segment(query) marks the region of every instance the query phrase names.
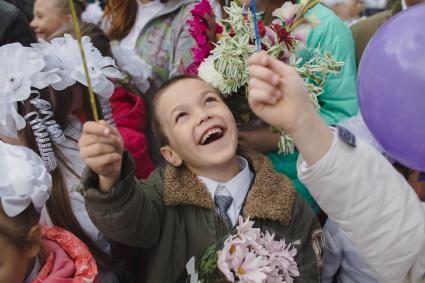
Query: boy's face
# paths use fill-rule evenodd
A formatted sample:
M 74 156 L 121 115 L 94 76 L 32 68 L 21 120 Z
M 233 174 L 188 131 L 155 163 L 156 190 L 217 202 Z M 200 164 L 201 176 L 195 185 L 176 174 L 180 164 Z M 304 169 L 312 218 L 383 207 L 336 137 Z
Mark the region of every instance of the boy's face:
M 230 162 L 235 158 L 238 140 L 238 135 L 235 121 L 233 116 L 229 109 L 217 93 L 214 88 L 202 81 L 197 79 L 184 79 L 170 86 L 158 99 L 156 106 L 156 111 L 162 130 L 169 140 L 169 144 L 161 148 L 161 152 L 167 161 L 175 166 L 179 166 L 184 162 L 187 167 L 194 173 L 199 175 L 206 170 L 222 166 Z

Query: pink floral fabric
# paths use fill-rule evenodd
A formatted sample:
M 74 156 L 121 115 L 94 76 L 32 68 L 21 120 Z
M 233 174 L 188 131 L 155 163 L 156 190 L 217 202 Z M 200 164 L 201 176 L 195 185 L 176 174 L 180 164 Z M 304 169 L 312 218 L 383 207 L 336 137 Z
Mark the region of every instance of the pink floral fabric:
M 33 283 L 79 283 L 98 282 L 98 269 L 94 258 L 84 243 L 71 233 L 58 227 L 42 225 L 42 229 L 43 243 L 45 248 L 48 253 L 48 257 L 42 268 L 39 272 L 37 278 L 31 282 Z

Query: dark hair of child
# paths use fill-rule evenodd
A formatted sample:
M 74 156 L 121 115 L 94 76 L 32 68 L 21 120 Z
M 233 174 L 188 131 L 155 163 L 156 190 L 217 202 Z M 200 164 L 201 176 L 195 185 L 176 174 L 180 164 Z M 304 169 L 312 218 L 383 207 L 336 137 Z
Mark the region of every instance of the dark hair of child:
M 162 129 L 160 124 L 158 115 L 160 115 L 160 111 L 157 108 L 157 104 L 160 97 L 168 88 L 181 81 L 188 79 L 197 79 L 202 80 L 198 77 L 189 75 L 180 75 L 174 77 L 170 79 L 161 86 L 155 93 L 151 102 L 152 115 L 151 120 L 151 125 L 153 133 L 156 139 L 160 146 L 164 146 L 169 144 L 169 140 Z
M 69 199 L 69 194 L 62 170 L 59 165 L 55 170 L 51 172 L 53 182 L 50 197 L 46 204 L 47 210 L 54 226 L 60 227 L 71 232 L 87 245 L 90 251 L 94 256 L 99 267 L 108 270 L 120 270 L 122 266 L 120 261 L 103 252 L 88 235 L 81 226 L 74 214 Z M 62 129 L 66 129 L 68 118 L 71 113 L 72 99 L 72 94 L 71 87 L 61 91 L 56 91 L 52 89 L 45 89 L 40 91 L 40 97 L 48 101 L 52 104 L 54 111 L 54 118 L 58 123 Z M 108 40 L 106 45 L 105 43 L 108 39 L 100 29 L 94 25 L 90 24 L 81 24 L 82 35 L 87 35 L 92 38 L 92 42 L 100 51 L 105 57 L 111 54 Z M 39 154 L 37 144 L 31 127 L 27 124 L 26 128 L 23 130 L 22 137 L 26 146 L 27 146 Z M 94 120 L 89 99 L 88 88 L 80 84 L 82 92 L 84 112 L 87 120 Z M 55 147 L 55 154 L 59 164 L 63 165 L 64 167 L 78 177 L 69 165 L 65 156 Z M 19 107 L 19 111 L 23 116 L 31 112 L 37 110 L 27 101 Z M 96 96 L 96 104 L 101 110 L 99 101 Z

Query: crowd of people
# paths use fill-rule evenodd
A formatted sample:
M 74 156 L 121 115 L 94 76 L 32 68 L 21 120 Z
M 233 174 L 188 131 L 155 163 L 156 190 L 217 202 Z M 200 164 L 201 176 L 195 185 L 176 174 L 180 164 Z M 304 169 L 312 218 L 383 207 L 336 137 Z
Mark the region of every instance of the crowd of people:
M 0 251 L 0 282 L 22 283 L 27 282 L 143 282 L 154 283 L 190 282 L 186 265 L 190 259 L 235 231 L 240 216 L 254 220 L 256 227 L 290 243 L 296 251 L 295 260 L 299 274 L 292 282 L 412 282 L 425 282 L 425 186 L 418 171 L 398 163 L 343 127 L 341 123 L 359 114 L 356 84 L 358 67 L 367 44 L 380 27 L 391 17 L 424 1 L 406 0 L 383 3 L 379 1 L 335 0 L 317 1 L 304 16 L 317 18 L 317 24 L 306 35 L 306 47 L 331 53 L 341 64 L 341 70 L 324 81 L 322 94 L 318 96 L 319 112 L 314 108 L 305 82 L 294 68 L 262 51 L 250 56 L 246 64 L 249 80 L 246 85 L 249 108 L 264 123 L 259 127 L 241 129 L 218 89 L 187 71 L 196 58 L 192 50 L 197 45 L 188 23 L 193 17 L 196 0 L 0 0 Z M 274 12 L 288 1 L 257 0 L 255 5 L 266 25 L 272 24 Z M 284 155 L 278 149 L 280 133 L 273 132 L 268 125 L 273 125 L 291 136 L 296 150 Z M 210 0 L 216 18 L 225 18 L 232 1 Z M 238 272 L 235 282 L 291 282 L 243 278 Z M 81 30 L 76 29 L 70 2 L 74 4 Z M 80 49 L 85 50 L 88 78 L 81 58 Z M 236 2 L 248 6 L 250 0 Z

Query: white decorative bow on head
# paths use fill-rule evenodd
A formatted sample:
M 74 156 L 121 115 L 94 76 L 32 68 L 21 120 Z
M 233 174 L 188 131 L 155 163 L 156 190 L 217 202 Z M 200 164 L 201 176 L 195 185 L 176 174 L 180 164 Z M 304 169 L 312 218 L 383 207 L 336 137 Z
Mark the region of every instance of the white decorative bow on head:
M 118 43 L 112 43 L 111 50 L 119 68 L 124 72 L 128 74 L 132 81 L 140 91 L 145 92 L 150 88 L 150 84 L 149 80 L 152 76 L 152 67 L 141 58 L 134 50 L 122 48 Z
M 24 118 L 17 113 L 17 103 L 25 100 L 31 95 L 31 86 L 40 89 L 47 87 L 49 84 L 58 82 L 61 78 L 53 72 L 56 70 L 45 72 L 42 71 L 45 66 L 42 53 L 32 48 L 22 46 L 19 42 L 0 46 L 0 134 L 13 138 L 17 138 L 17 132 L 25 127 L 26 123 Z
M 96 1 L 96 2 L 88 4 L 85 9 L 82 13 L 81 15 L 81 19 L 83 22 L 90 23 L 97 25 L 101 23 L 103 15 L 103 11 L 98 1 Z
M 41 158 L 35 153 L 28 148 L 20 146 L 10 145 L 0 141 L 0 198 L 3 209 L 8 217 L 14 217 L 22 213 L 31 203 L 39 214 L 49 197 L 49 192 L 52 184 L 52 180 L 50 175 L 47 171 Z
M 62 78 L 61 82 L 52 85 L 52 87 L 58 90 L 62 90 L 78 82 L 86 86 L 88 86 L 84 71 L 83 63 L 78 43 L 71 35 L 65 33 L 65 37 L 55 38 L 49 43 L 45 41 L 31 45 L 43 52 L 47 70 L 57 70 L 57 74 Z M 92 43 L 90 37 L 84 36 L 82 42 L 86 58 L 93 91 L 100 96 L 104 98 L 108 98 L 112 96 L 114 89 L 114 84 L 108 79 L 121 78 L 122 76 L 115 64 L 114 60 L 110 57 L 104 57 L 101 53 Z

